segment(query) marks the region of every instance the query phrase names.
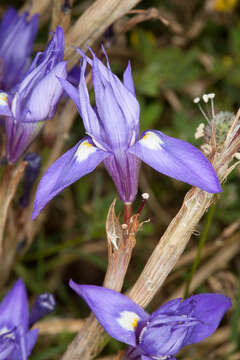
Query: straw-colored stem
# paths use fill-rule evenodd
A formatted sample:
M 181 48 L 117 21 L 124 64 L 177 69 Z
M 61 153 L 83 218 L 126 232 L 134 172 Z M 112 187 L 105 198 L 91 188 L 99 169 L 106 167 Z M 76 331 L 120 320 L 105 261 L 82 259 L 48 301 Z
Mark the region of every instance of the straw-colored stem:
M 202 250 L 203 250 L 207 237 L 210 226 L 212 222 L 213 217 L 215 210 L 215 204 L 213 204 L 210 208 L 208 212 L 206 221 L 200 239 L 197 253 L 192 266 L 191 270 L 187 279 L 185 292 L 184 293 L 184 298 L 187 298 L 189 295 L 189 290 L 192 279 L 200 262 Z

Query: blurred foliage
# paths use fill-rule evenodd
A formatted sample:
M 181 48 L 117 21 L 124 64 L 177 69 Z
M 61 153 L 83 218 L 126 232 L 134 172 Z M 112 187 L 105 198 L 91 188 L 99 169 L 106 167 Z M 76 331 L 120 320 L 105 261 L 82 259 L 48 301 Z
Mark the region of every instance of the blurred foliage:
M 204 120 L 199 110 L 192 102 L 193 98 L 209 92 L 216 92 L 215 104 L 216 111 L 225 110 L 236 111 L 240 103 L 240 5 L 238 0 L 189 1 L 179 0 L 150 0 L 141 2 L 137 8 L 157 7 L 160 13 L 169 20 L 169 27 L 157 20 L 151 20 L 137 24 L 127 34 L 115 33 L 109 52 L 110 61 L 113 69 L 121 76 L 129 57 L 131 61 L 137 96 L 141 106 L 141 129 L 155 128 L 200 146 L 201 140 L 194 140 L 194 133 L 198 125 Z M 26 254 L 19 256 L 14 271 L 16 276 L 21 276 L 33 296 L 44 291 L 54 292 L 57 298 L 58 305 L 54 316 L 85 317 L 89 312 L 84 304 L 67 286 L 70 276 L 78 283 L 101 284 L 106 266 L 105 220 L 109 206 L 116 195 L 113 183 L 103 168 L 99 167 L 94 172 L 71 186 L 54 199 L 48 207 L 49 214 L 36 240 Z M 139 234 L 137 243 L 125 284 L 125 289 L 133 284 L 169 221 L 177 212 L 189 186 L 158 174 L 144 165 L 142 169 L 146 181 L 140 181 L 140 192 L 151 190 L 158 207 L 150 200 L 144 211 L 142 219 L 150 218 L 151 222 L 144 225 Z M 229 225 L 240 217 L 240 201 L 239 170 L 236 170 L 223 188 L 224 192 L 219 199 L 207 241 L 208 245 Z M 31 360 L 58 359 L 72 338 L 67 329 L 64 333 L 50 338 L 45 336 L 41 338 L 32 355 Z M 176 270 L 172 279 L 149 308 L 154 309 L 167 299 L 179 284 L 184 283 L 191 263 Z M 239 351 L 238 325 L 240 304 L 239 285 L 233 291 L 237 305 L 232 316 L 232 338 L 235 347 L 235 351 Z M 66 143 L 66 149 L 70 147 L 84 135 L 80 118 L 77 119 Z M 199 356 L 197 351 L 188 350 L 178 359 L 189 360 L 197 360 L 208 354 L 209 348 L 199 347 Z M 239 277 L 239 256 L 226 266 L 235 278 Z M 105 354 L 115 352 L 121 345 L 113 340 L 105 350 Z M 40 44 L 46 38 L 47 28 L 42 28 L 37 38 Z M 214 291 L 206 281 L 197 291 Z M 45 147 L 41 152 L 45 161 L 48 157 L 51 147 Z M 188 249 L 197 246 L 199 237 L 194 236 Z M 116 210 L 121 215 L 122 207 L 119 201 Z M 211 359 L 222 359 L 221 354 L 215 356 L 213 352 Z M 20 7 L 22 2 L 12 1 L 13 5 Z M 75 1 L 76 8 L 86 2 Z M 159 209 L 167 216 L 159 216 Z M 140 196 L 134 206 L 138 206 Z M 9 3 L 2 1 L 1 6 Z M 201 232 L 201 223 L 197 230 Z M 99 51 L 97 44 L 95 50 Z

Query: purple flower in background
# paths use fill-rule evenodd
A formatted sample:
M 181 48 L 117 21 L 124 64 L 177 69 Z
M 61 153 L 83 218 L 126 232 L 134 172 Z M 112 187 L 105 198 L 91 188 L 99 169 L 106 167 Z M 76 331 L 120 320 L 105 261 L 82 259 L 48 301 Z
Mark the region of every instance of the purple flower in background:
M 0 304 L 0 360 L 15 360 L 17 359 L 26 360 L 30 354 L 37 338 L 38 330 L 29 330 L 29 315 L 27 295 L 25 286 L 21 279 L 19 279 L 5 297 Z
M 181 298 L 172 300 L 163 305 L 150 315 L 126 296 L 112 290 L 103 287 L 88 285 L 78 285 L 70 279 L 70 287 L 79 295 L 84 299 L 108 334 L 118 340 L 130 346 L 127 351 L 125 359 L 132 360 L 175 360 L 175 356 L 183 346 L 193 344 L 201 341 L 212 334 L 218 326 L 224 314 L 231 305 L 231 300 L 226 296 L 219 294 L 201 294 L 192 296 L 183 301 Z
M 30 327 L 44 316 L 49 314 L 53 312 L 55 308 L 56 304 L 56 303 L 55 299 L 53 295 L 49 293 L 44 293 L 40 295 L 39 295 L 36 300 L 34 304 L 30 315 L 29 322 L 29 327 Z
M 32 52 L 33 44 L 36 36 L 38 25 L 38 15 L 35 15 L 28 21 L 29 14 L 26 12 L 19 16 L 14 8 L 9 8 L 5 13 L 0 24 L 0 89 L 8 92 L 14 88 L 17 83 L 21 80 L 28 67 L 30 64 L 30 56 Z
M 4 92 L 0 92 L 0 115 L 5 116 L 5 123 L 7 140 L 6 153 L 7 160 L 12 163 L 16 162 L 24 153 L 37 136 L 44 125 L 45 121 L 51 118 L 55 115 L 57 104 L 63 92 L 62 86 L 56 77 L 67 78 L 66 63 L 63 59 L 64 53 L 64 34 L 61 27 L 57 27 L 52 39 L 49 43 L 45 51 L 37 54 L 26 74 L 21 82 L 17 86 L 13 96 Z
M 91 172 L 102 162 L 114 181 L 121 200 L 125 203 L 133 202 L 137 193 L 139 172 L 141 160 L 162 173 L 200 188 L 211 193 L 220 192 L 221 188 L 215 172 L 210 163 L 198 149 L 186 142 L 168 136 L 159 131 L 147 130 L 139 136 L 139 119 L 140 109 L 135 93 L 130 64 L 128 64 L 123 76 L 123 83 L 111 72 L 110 65 L 106 67 L 93 53 L 93 61 L 80 51 L 83 58 L 81 69 L 80 80 L 78 89 L 65 79 L 60 79 L 62 86 L 75 103 L 83 120 L 87 136 L 80 140 L 73 148 L 69 150 L 50 167 L 42 178 L 37 191 L 33 215 L 34 219 L 47 203 L 62 190 L 83 176 Z M 95 96 L 95 108 L 91 106 L 85 79 L 85 73 L 87 62 L 92 66 L 93 84 Z

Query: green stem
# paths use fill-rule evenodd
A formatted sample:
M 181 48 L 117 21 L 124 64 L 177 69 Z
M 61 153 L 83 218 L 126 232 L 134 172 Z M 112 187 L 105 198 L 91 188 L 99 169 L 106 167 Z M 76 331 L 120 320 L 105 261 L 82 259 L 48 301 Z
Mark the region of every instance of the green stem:
M 184 298 L 188 297 L 190 285 L 193 277 L 200 262 L 200 261 L 202 250 L 205 244 L 210 226 L 211 225 L 216 206 L 216 203 L 214 203 L 209 209 L 202 233 L 200 239 L 198 247 L 198 250 L 191 269 L 189 276 L 188 276 L 185 290 L 184 294 Z

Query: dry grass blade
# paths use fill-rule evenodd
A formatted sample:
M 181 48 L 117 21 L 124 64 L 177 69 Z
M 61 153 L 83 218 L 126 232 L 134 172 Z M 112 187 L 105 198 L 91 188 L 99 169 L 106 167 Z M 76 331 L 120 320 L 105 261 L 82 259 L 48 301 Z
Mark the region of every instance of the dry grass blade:
M 66 34 L 66 58 L 69 59 L 69 66 L 72 67 L 78 62 L 79 56 L 76 52 L 72 45 L 79 47 L 84 48 L 87 43 L 90 47 L 94 42 L 94 41 L 100 37 L 104 32 L 112 23 L 120 18 L 127 13 L 142 0 L 96 0 L 82 15 Z

